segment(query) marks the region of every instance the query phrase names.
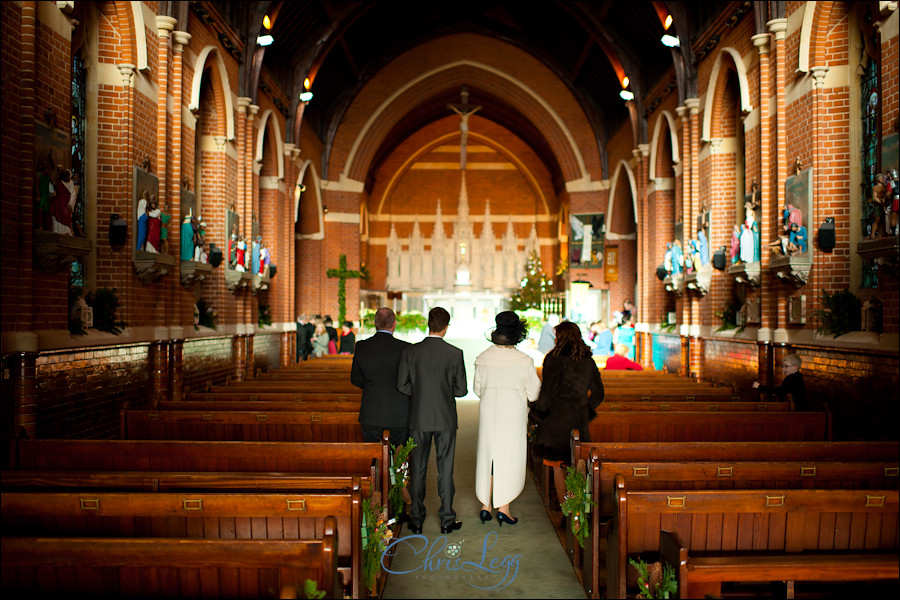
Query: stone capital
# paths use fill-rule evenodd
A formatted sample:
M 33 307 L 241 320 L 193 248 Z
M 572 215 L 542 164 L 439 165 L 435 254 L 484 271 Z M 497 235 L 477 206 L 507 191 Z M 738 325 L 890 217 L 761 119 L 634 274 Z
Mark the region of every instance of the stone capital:
M 252 99 L 248 97 L 237 97 L 237 112 L 240 114 L 245 114 L 247 111 L 247 109 L 250 104 Z
M 687 121 L 689 114 L 689 109 L 685 106 L 679 106 L 675 109 L 677 114 L 682 120 Z
M 296 145 L 288 142 L 283 144 L 283 153 L 286 157 L 290 158 L 292 156 L 292 152 L 296 147 Z
M 695 115 L 699 113 L 699 108 L 700 102 L 699 98 L 686 98 L 684 101 L 685 106 L 690 110 L 690 115 Z
M 642 157 L 646 157 L 645 158 L 649 156 L 650 148 L 649 144 L 644 143 L 646 144 L 640 144 L 636 147 L 640 152 Z
M 123 63 L 116 65 L 122 77 L 123 86 L 130 87 L 132 79 L 136 66 L 132 64 Z
M 226 136 L 213 136 L 216 147 L 219 152 L 224 151 L 226 142 L 227 140 Z
M 767 22 L 767 26 L 770 32 L 774 34 L 776 41 L 781 41 L 785 39 L 788 22 L 788 18 L 777 18 L 779 19 L 774 19 Z
M 173 49 L 177 52 L 182 52 L 184 47 L 188 44 L 192 36 L 188 33 L 184 31 L 173 31 Z
M 169 35 L 173 30 L 178 21 L 174 17 L 166 16 L 158 16 L 156 18 L 158 33 L 159 37 L 165 39 L 169 39 Z
M 710 150 L 712 154 L 717 154 L 719 148 L 725 139 L 722 138 L 710 138 L 708 142 L 710 146 Z
M 814 89 L 820 89 L 824 88 L 825 80 L 827 74 L 829 70 L 829 67 L 821 66 L 817 66 L 810 69 L 812 77 L 814 78 Z
M 754 44 L 758 49 L 761 54 L 766 54 L 769 52 L 770 34 L 764 33 L 760 33 L 762 34 L 757 34 L 751 37 L 751 39 Z

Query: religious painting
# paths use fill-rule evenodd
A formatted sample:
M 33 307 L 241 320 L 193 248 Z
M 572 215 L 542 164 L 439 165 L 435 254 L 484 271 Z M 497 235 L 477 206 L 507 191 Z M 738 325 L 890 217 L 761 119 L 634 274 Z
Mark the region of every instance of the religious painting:
M 600 213 L 596 214 L 569 215 L 569 268 L 599 268 L 603 267 L 604 254 L 605 214 Z
M 807 169 L 803 171 L 797 171 L 795 175 L 788 177 L 785 183 L 784 203 L 780 220 L 780 249 L 783 254 L 808 256 L 809 250 L 809 225 L 807 221 L 810 215 L 812 170 Z
M 133 180 L 133 219 L 135 235 L 135 252 L 142 251 L 157 253 L 161 253 L 161 213 L 157 204 L 159 181 L 157 176 L 135 165 Z
M 34 204 L 35 210 L 35 227 L 49 231 L 53 229 L 51 222 L 51 209 L 56 187 L 60 185 L 59 178 L 63 171 L 69 168 L 71 163 L 71 141 L 69 135 L 52 128 L 40 121 L 34 121 L 34 172 L 36 180 Z

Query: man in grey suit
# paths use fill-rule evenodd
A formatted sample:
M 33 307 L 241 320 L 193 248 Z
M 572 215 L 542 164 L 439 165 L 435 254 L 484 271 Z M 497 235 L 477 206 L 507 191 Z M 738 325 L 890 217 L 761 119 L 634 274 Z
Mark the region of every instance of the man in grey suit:
M 412 499 L 410 514 L 410 532 L 421 533 L 426 514 L 424 503 L 427 466 L 433 440 L 435 447 L 438 476 L 438 492 L 442 502 L 439 514 L 441 522 L 441 533 L 447 534 L 459 529 L 463 523 L 457 521 L 452 505 L 455 489 L 453 479 L 456 433 L 458 426 L 455 398 L 467 395 L 467 383 L 462 350 L 443 340 L 449 325 L 450 315 L 444 308 L 436 307 L 429 311 L 428 321 L 429 335 L 422 341 L 406 348 L 402 353 L 397 375 L 397 389 L 410 395 L 409 433 L 417 445 L 410 457 L 410 491 Z
M 397 372 L 401 354 L 404 348 L 412 346 L 408 342 L 394 338 L 393 333 L 396 327 L 395 313 L 389 308 L 383 307 L 376 311 L 374 320 L 376 332 L 373 336 L 356 344 L 350 375 L 351 383 L 363 389 L 359 416 L 364 442 L 379 442 L 384 429 L 390 429 L 390 444 L 397 446 L 405 444 L 408 438 L 409 395 L 397 390 Z

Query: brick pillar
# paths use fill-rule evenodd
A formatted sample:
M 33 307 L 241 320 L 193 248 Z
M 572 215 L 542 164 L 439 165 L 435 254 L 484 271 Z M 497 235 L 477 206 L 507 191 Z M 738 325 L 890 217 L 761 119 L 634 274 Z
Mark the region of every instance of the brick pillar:
M 689 344 L 690 364 L 690 373 L 692 377 L 699 381 L 703 379 L 704 373 L 704 354 L 705 340 L 700 337 L 692 337 Z
M 152 408 L 155 409 L 159 401 L 167 399 L 168 395 L 168 381 L 169 373 L 168 350 L 168 341 L 156 341 L 151 343 L 150 348 L 150 355 L 152 373 L 151 378 L 152 394 L 150 399 Z
M 288 366 L 292 363 L 292 355 L 291 348 L 292 344 L 291 333 L 287 331 L 282 331 L 280 338 L 280 362 L 279 364 L 280 368 L 284 368 Z
M 684 206 L 684 234 L 686 238 L 696 235 L 694 231 L 696 221 L 699 211 L 699 153 L 698 148 L 700 131 L 699 126 L 699 98 L 687 98 L 684 102 L 689 111 L 690 117 L 690 132 L 689 136 L 690 150 L 690 158 L 689 199 L 685 197 Z M 686 302 L 690 307 L 690 319 L 685 321 L 691 325 L 693 337 L 699 335 L 697 329 L 700 325 L 700 297 L 695 293 L 689 293 L 685 289 Z M 686 245 L 684 249 L 685 257 L 689 253 Z
M 169 352 L 170 382 L 171 382 L 169 399 L 173 401 L 180 401 L 184 400 L 183 358 L 184 339 L 174 339 L 169 341 Z
M 679 377 L 690 377 L 690 339 L 687 335 L 683 333 L 680 338 L 681 344 L 681 359 L 679 373 Z
M 15 381 L 14 395 L 15 401 L 15 429 L 22 428 L 29 439 L 35 439 L 37 432 L 37 407 L 38 393 L 36 373 L 36 361 L 38 354 L 34 352 L 22 352 L 17 354 L 14 377 Z
M 178 22 L 174 17 L 159 15 L 156 18 L 157 29 L 159 38 L 158 71 L 157 130 L 157 151 L 156 155 L 157 173 L 159 180 L 159 191 L 158 200 L 160 207 L 169 202 L 167 159 L 169 135 L 168 130 L 167 113 L 169 86 L 169 43 L 170 33 Z
M 245 343 L 246 351 L 246 363 L 245 368 L 248 378 L 252 378 L 255 377 L 254 339 L 254 334 L 247 334 Z
M 653 334 L 649 332 L 640 332 L 640 356 L 639 360 L 642 366 L 646 369 L 652 369 L 653 367 L 652 353 L 653 339 Z
M 772 384 L 771 378 L 773 367 L 773 344 L 767 341 L 762 341 L 758 343 L 758 370 L 756 379 L 764 384 Z
M 247 359 L 246 344 L 246 336 L 240 334 L 233 337 L 234 380 L 238 382 L 245 380 Z
M 826 179 L 819 174 L 823 158 L 827 160 L 827 156 L 823 156 L 819 149 L 820 142 L 824 137 L 822 122 L 825 116 L 824 97 L 825 78 L 830 68 L 823 66 L 817 66 L 811 68 L 811 73 L 814 80 L 813 93 L 813 129 L 811 198 L 821 198 L 822 194 L 819 190 L 820 182 L 824 183 Z M 826 212 L 826 207 L 816 200 L 808 213 L 807 217 L 808 245 L 810 255 L 815 262 L 816 247 L 813 241 L 815 235 L 814 231 L 830 212 Z M 808 289 L 820 290 L 820 268 L 811 269 Z
M 172 54 L 172 90 L 173 106 L 171 152 L 172 152 L 171 165 L 172 174 L 170 207 L 172 218 L 170 222 L 168 238 L 171 253 L 177 257 L 176 267 L 180 273 L 181 223 L 185 212 L 181 206 L 183 142 L 183 126 L 182 122 L 183 104 L 183 49 L 189 43 L 191 35 L 182 31 L 174 31 L 172 35 L 173 43 Z M 178 318 L 180 322 L 191 322 L 190 308 L 183 304 L 180 309 L 180 315 L 173 315 L 173 318 Z M 183 400 L 183 387 L 178 387 L 177 391 L 173 389 L 173 400 Z M 179 365 L 181 365 L 181 357 L 179 353 Z
M 20 78 L 18 85 L 19 102 L 17 120 L 18 140 L 28 159 L 19 161 L 18 186 L 19 211 L 14 223 L 7 221 L 7 215 L 3 219 L 4 236 L 16 237 L 16 265 L 17 293 L 12 295 L 15 303 L 16 325 L 20 330 L 32 330 L 34 321 L 33 283 L 35 270 L 33 266 L 33 231 L 42 227 L 41 215 L 35 215 L 34 196 L 35 166 L 32 161 L 34 142 L 34 129 L 36 98 L 35 85 L 36 1 L 22 2 L 21 15 L 19 68 Z M 3 171 L 12 170 L 13 165 L 4 163 Z
M 243 172 L 245 166 L 243 162 L 244 150 L 244 146 L 246 143 L 246 130 L 245 126 L 247 118 L 247 108 L 252 100 L 250 97 L 237 97 L 237 109 L 238 117 L 235 129 L 236 133 L 236 147 L 238 159 L 237 164 L 237 191 L 236 198 L 237 204 L 234 210 L 240 214 L 243 220 L 243 208 L 245 204 L 246 186 L 246 181 Z
M 761 341 L 770 340 L 775 325 L 771 308 L 774 301 L 771 297 L 773 284 L 767 274 L 771 254 L 767 247 L 773 241 L 774 216 L 778 214 L 777 194 L 773 197 L 771 170 L 771 139 L 769 105 L 770 95 L 769 50 L 770 34 L 764 33 L 752 36 L 752 41 L 759 51 L 760 93 L 759 109 L 760 113 L 760 210 L 761 270 L 759 294 L 760 302 L 761 326 L 759 334 Z

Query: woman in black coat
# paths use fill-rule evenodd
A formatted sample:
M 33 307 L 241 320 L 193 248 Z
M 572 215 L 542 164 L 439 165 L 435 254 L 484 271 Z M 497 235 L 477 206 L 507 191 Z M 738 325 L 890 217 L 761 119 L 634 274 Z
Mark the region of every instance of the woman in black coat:
M 573 322 L 562 322 L 556 328 L 555 344 L 545 357 L 542 370 L 542 384 L 539 398 L 531 407 L 538 421 L 535 449 L 536 454 L 547 461 L 570 462 L 570 441 L 572 430 L 579 429 L 581 441 L 590 441 L 589 422 L 596 414 L 595 409 L 603 401 L 604 391 L 599 369 L 593 359 L 590 347 L 583 341 L 579 327 Z M 564 496 L 566 471 L 562 466 L 554 466 L 554 482 L 560 502 Z

